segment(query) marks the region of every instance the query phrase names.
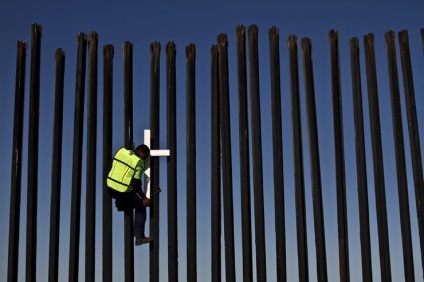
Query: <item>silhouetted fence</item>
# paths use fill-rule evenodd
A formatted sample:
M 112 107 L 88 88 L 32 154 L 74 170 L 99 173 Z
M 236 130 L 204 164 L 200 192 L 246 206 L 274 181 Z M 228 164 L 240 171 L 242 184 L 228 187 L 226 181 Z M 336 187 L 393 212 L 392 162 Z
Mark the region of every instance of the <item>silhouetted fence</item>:
M 240 25 L 236 28 L 239 137 L 243 281 L 254 281 L 252 269 L 256 269 L 256 281 L 267 281 L 267 267 L 277 267 L 277 281 L 287 281 L 285 208 L 284 203 L 285 191 L 283 175 L 279 29 L 273 26 L 269 32 L 275 221 L 276 261 L 266 260 L 265 248 L 262 143 L 261 126 L 258 43 L 258 29 L 254 24 L 248 28 L 249 74 L 247 79 L 246 28 Z M 225 281 L 236 281 L 235 265 L 232 156 L 229 96 L 228 49 L 227 34 L 221 33 L 210 50 L 211 144 L 196 144 L 196 45 L 186 45 L 186 153 L 187 231 L 187 281 L 197 281 L 197 260 L 196 210 L 203 207 L 196 207 L 196 150 L 199 146 L 211 146 L 211 239 L 212 253 L 210 277 L 212 281 L 221 281 L 221 222 L 223 221 L 225 249 Z M 371 250 L 368 190 L 367 181 L 359 39 L 354 37 L 349 41 L 354 117 L 360 237 L 360 246 L 350 246 L 348 236 L 345 159 L 338 33 L 333 29 L 329 33 L 331 69 L 338 235 L 338 243 L 340 281 L 350 281 L 349 248 L 361 248 L 363 282 L 372 280 Z M 88 47 L 87 147 L 85 275 L 87 281 L 94 281 L 95 249 L 96 175 L 98 34 L 92 31 L 88 37 L 82 33 L 78 34 L 77 66 L 76 71 L 70 234 L 69 281 L 77 281 L 79 260 L 83 131 L 87 43 Z M 374 174 L 375 204 L 377 218 L 381 281 L 392 281 L 391 272 L 385 183 L 374 43 L 374 37 L 371 33 L 364 36 L 364 49 Z M 28 151 L 28 190 L 26 244 L 26 281 L 36 281 L 38 172 L 41 26 L 32 25 Z M 311 178 L 317 274 L 317 281 L 328 281 L 320 158 L 311 40 L 303 37 L 301 44 Z M 298 39 L 295 35 L 289 35 L 288 43 L 292 129 L 298 272 L 300 281 L 309 281 L 304 164 L 302 141 Z M 415 281 L 407 176 L 396 53 L 395 32 L 389 31 L 385 34 L 391 101 L 405 281 Z M 18 274 L 19 233 L 21 202 L 22 157 L 26 44 L 19 40 L 17 51 L 10 210 L 8 266 L 8 281 L 16 281 Z M 170 41 L 166 46 L 166 79 L 167 144 L 172 154 L 167 159 L 168 281 L 178 281 L 176 106 L 176 45 Z M 59 48 L 56 53 L 55 99 L 54 110 L 49 261 L 49 281 L 58 281 L 60 203 L 61 193 L 63 104 L 65 57 L 63 50 Z M 408 32 L 402 30 L 398 35 L 406 108 L 420 245 L 422 268 L 424 264 L 424 194 L 423 171 Z M 105 180 L 112 160 L 112 92 L 114 47 L 108 44 L 103 47 L 103 154 L 102 175 Z M 150 81 L 150 111 L 151 149 L 159 149 L 160 43 L 151 43 Z M 133 47 L 131 42 L 123 42 L 124 82 L 124 146 L 129 149 L 133 141 Z M 103 180 L 102 225 L 103 281 L 112 281 L 112 202 Z M 134 281 L 133 214 L 124 213 L 125 281 Z M 150 281 L 159 281 L 160 268 L 165 268 L 165 263 L 159 264 L 159 239 L 150 243 Z M 152 202 L 150 217 L 150 231 L 155 238 L 159 238 L 159 197 Z M 151 158 L 151 187 L 159 187 L 159 159 Z M 254 221 L 256 265 L 252 264 L 251 185 L 253 190 Z M 250 96 L 251 134 L 249 134 L 248 83 Z M 251 168 L 253 172 L 253 184 L 249 183 Z M 424 47 L 424 28 L 421 32 Z M 221 195 L 223 208 L 221 215 Z

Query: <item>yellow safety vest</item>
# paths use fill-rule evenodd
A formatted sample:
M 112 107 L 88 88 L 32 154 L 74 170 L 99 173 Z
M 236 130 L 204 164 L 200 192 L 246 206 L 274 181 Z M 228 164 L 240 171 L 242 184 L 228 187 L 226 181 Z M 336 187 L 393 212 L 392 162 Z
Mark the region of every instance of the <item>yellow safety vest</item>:
M 107 185 L 111 188 L 120 192 L 131 192 L 132 190 L 131 182 L 134 176 L 137 167 L 141 167 L 140 174 L 144 168 L 144 161 L 137 156 L 132 150 L 128 150 L 122 147 L 116 154 L 114 158 L 112 163 L 112 167 L 108 175 L 107 181 Z M 141 174 L 136 176 L 141 177 Z

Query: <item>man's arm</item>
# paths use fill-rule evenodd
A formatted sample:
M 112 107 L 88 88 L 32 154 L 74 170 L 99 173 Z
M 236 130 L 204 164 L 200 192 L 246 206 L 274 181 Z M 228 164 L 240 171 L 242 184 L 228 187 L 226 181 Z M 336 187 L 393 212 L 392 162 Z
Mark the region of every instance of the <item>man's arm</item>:
M 139 160 L 141 161 L 138 164 L 138 165 L 135 170 L 134 179 L 132 180 L 136 180 L 137 185 L 139 185 L 139 190 L 136 190 L 136 192 L 139 191 L 140 195 L 142 198 L 143 205 L 147 207 L 150 206 L 150 199 L 145 196 L 147 195 L 143 192 L 141 182 L 141 177 L 144 170 L 145 165 L 143 160 Z
M 143 191 L 141 187 L 143 185 L 141 185 L 142 183 L 140 179 L 135 179 L 134 177 L 133 182 L 133 188 L 135 192 L 136 193 L 141 197 L 143 205 L 147 207 L 149 207 L 151 202 L 149 198 L 147 198 Z
M 132 186 L 134 191 L 135 191 L 135 193 L 139 194 L 142 199 L 146 198 L 145 197 L 145 195 L 142 189 L 142 183 L 140 179 L 138 179 L 134 178 L 132 182 Z

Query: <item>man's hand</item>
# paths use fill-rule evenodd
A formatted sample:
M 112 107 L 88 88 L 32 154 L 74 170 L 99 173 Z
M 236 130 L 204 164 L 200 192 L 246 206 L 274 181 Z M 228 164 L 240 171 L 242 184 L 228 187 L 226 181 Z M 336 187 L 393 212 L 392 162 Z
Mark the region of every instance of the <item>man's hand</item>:
M 145 207 L 149 207 L 150 205 L 151 200 L 149 198 L 145 197 L 142 201 L 142 202 Z

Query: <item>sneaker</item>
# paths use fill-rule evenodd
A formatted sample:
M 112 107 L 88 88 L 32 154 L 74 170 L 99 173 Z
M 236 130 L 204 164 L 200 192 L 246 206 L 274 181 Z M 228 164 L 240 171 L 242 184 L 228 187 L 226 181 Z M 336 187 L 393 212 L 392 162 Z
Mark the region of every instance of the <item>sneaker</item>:
M 141 244 L 146 244 L 152 241 L 153 239 L 153 237 L 151 236 L 147 237 L 142 237 L 136 238 L 135 243 L 136 246 L 143 245 Z

